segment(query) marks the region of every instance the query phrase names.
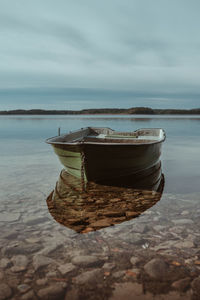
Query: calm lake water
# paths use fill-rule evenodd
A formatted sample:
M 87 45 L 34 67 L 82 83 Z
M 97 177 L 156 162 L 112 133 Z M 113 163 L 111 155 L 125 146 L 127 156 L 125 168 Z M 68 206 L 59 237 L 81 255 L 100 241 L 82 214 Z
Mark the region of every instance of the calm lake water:
M 93 115 L 85 116 L 0 116 L 0 188 L 1 192 L 0 197 L 0 273 L 8 299 L 22 299 L 20 295 L 26 295 L 25 299 L 45 299 L 54 292 L 48 288 L 52 286 L 61 299 L 65 299 L 65 295 L 69 294 L 68 299 L 122 299 L 119 297 L 128 297 L 127 291 L 132 294 L 136 289 L 139 296 L 146 290 L 146 299 L 162 299 L 154 298 L 153 294 L 169 293 L 173 299 L 179 299 L 179 291 L 174 292 L 173 282 L 189 277 L 189 283 L 182 293 L 187 297 L 182 299 L 190 299 L 192 290 L 193 296 L 197 293 L 191 281 L 200 275 L 200 237 L 199 233 L 200 199 L 200 116 L 123 116 L 113 115 L 97 116 Z M 140 128 L 164 128 L 167 137 L 163 145 L 161 158 L 165 184 L 162 196 L 151 205 L 147 205 L 144 211 L 139 217 L 114 226 L 88 233 L 80 234 L 69 228 L 59 224 L 52 217 L 48 209 L 46 198 L 54 188 L 63 167 L 49 145 L 44 142 L 46 138 L 57 135 L 59 126 L 62 133 L 88 126 L 107 127 L 122 131 L 133 131 Z M 163 259 L 169 271 L 163 272 L 169 276 L 163 279 L 162 285 L 155 287 L 154 282 L 161 282 L 157 275 L 152 275 L 146 264 L 158 256 Z M 97 282 L 93 282 L 94 278 L 99 278 Z M 138 200 L 136 206 L 141 205 Z M 177 271 L 178 265 L 182 268 Z M 117 223 L 121 222 L 119 218 Z
M 32 172 L 31 168 L 38 169 L 38 172 L 45 172 L 45 167 L 50 168 L 51 166 L 55 176 L 61 167 L 50 146 L 44 143 L 45 138 L 57 135 L 58 127 L 61 127 L 61 133 L 89 126 L 109 127 L 116 130 L 127 131 L 132 131 L 141 128 L 162 128 L 166 131 L 167 139 L 163 145 L 162 156 L 162 166 L 166 182 L 165 191 L 180 193 L 200 192 L 199 152 L 200 146 L 200 116 L 135 116 L 137 117 L 111 115 L 99 116 L 90 115 L 88 116 L 0 116 L 0 135 L 1 145 L 0 150 L 1 160 L 0 171 L 3 178 L 18 170 L 20 172 L 27 172 L 27 176 Z

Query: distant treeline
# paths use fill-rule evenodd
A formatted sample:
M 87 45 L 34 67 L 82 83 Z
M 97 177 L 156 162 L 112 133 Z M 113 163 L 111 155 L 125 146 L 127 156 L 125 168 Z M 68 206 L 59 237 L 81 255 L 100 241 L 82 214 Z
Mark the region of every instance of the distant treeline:
M 123 109 L 117 108 L 110 108 L 94 109 L 72 110 L 47 110 L 39 109 L 23 110 L 17 109 L 19 110 L 0 111 L 0 115 L 75 115 L 80 114 L 84 115 L 89 114 L 140 114 L 161 115 L 171 114 L 184 115 L 196 115 L 200 114 L 200 108 L 190 109 L 154 109 L 146 107 L 136 107 L 134 108 Z

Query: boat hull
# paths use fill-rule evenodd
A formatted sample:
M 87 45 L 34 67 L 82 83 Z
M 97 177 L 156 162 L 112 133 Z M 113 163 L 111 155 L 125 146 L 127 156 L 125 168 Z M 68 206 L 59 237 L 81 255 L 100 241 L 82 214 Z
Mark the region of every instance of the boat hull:
M 81 178 L 81 169 L 83 163 L 84 165 L 84 175 L 86 180 L 98 182 L 130 175 L 140 176 L 144 176 L 149 172 L 147 171 L 158 163 L 161 153 L 161 148 L 162 142 L 157 142 L 159 143 L 131 145 L 106 145 L 102 144 L 98 145 L 94 144 L 65 145 L 52 145 L 56 154 L 58 155 L 60 161 L 68 172 L 75 177 Z
M 79 145 L 75 146 L 65 145 L 64 146 L 60 145 L 52 145 L 54 149 L 54 151 L 57 155 L 62 165 L 64 166 L 68 173 L 78 178 L 81 178 L 81 167 L 82 163 L 81 156 L 81 148 Z M 85 180 L 86 178 L 87 180 L 85 173 L 84 171 Z

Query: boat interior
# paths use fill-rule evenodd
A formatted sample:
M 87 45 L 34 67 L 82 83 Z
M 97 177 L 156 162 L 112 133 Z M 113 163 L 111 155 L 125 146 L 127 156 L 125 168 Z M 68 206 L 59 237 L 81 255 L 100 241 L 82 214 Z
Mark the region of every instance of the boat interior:
M 48 139 L 46 142 L 50 144 L 74 144 L 81 143 L 102 144 L 100 143 L 107 144 L 136 144 L 147 143 L 162 142 L 165 138 L 165 134 L 164 130 L 159 128 L 141 129 L 131 132 L 122 132 L 113 130 L 109 128 L 88 127 L 86 128 L 82 128 L 79 130 L 75 131 Z

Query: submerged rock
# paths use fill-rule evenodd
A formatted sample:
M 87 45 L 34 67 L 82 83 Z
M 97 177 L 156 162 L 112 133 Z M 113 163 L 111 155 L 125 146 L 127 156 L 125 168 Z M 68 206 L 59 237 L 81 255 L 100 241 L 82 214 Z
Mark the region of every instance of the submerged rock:
M 156 259 L 153 259 L 146 264 L 145 263 L 144 269 L 147 274 L 151 277 L 158 280 L 164 280 L 166 276 L 167 270 L 168 272 L 168 267 L 166 263 L 162 259 L 158 258 L 154 258 Z
M 111 263 L 108 262 L 104 263 L 104 264 L 102 268 L 106 271 L 110 271 L 114 269 L 116 265 L 115 263 Z
M 104 262 L 105 261 L 100 258 L 95 256 L 77 256 L 79 257 L 74 257 L 72 260 L 72 262 L 73 264 L 78 266 L 81 267 L 93 267 L 102 265 Z
M 189 219 L 178 219 L 171 221 L 176 225 L 187 225 L 195 223 L 192 221 L 194 220 Z
M 75 270 L 76 269 L 76 265 L 75 267 L 72 263 L 66 263 L 68 264 L 60 265 L 58 268 L 58 269 L 62 275 L 65 275 Z
M 35 255 L 33 259 L 33 265 L 36 272 L 39 268 L 40 268 L 48 265 L 52 263 L 56 263 L 55 262 L 53 259 L 46 257 L 42 255 Z
M 86 283 L 90 284 L 95 283 L 101 275 L 101 269 L 99 268 L 97 269 L 96 269 L 89 271 L 83 273 L 76 277 L 75 282 L 77 284 L 88 284 Z
M 191 279 L 188 277 L 187 278 L 181 279 L 177 281 L 173 282 L 172 287 L 180 291 L 181 292 L 182 292 L 186 291 L 190 284 Z
M 191 285 L 193 290 L 195 294 L 200 295 L 200 276 L 196 278 L 192 281 Z
M 10 287 L 6 284 L 4 283 L 0 283 L 0 300 L 3 300 L 8 298 L 12 295 L 12 291 Z
M 135 256 L 134 256 L 130 258 L 130 261 L 133 266 L 135 266 L 139 261 L 140 263 L 140 258 Z
M 53 252 L 57 250 L 63 243 L 64 242 L 52 242 L 51 244 L 44 247 L 39 253 L 40 254 L 45 256 L 48 255 Z
M 22 243 L 20 244 L 12 245 L 5 247 L 3 251 L 2 251 L 4 255 L 8 255 L 9 256 L 22 254 L 23 255 L 28 255 L 37 251 L 40 250 L 41 246 L 41 245 L 36 244 L 30 245 L 32 244 L 26 244 Z
M 5 269 L 11 266 L 12 265 L 10 260 L 6 258 L 2 258 L 0 261 L 0 269 Z
M 35 294 L 34 291 L 30 290 L 32 291 L 27 292 L 27 293 L 22 295 L 21 298 L 21 300 L 36 300 L 37 299 Z
M 11 222 L 18 221 L 20 217 L 21 214 L 19 213 L 11 213 L 7 212 L 5 213 L 0 213 L 0 222 Z
M 26 270 L 28 263 L 29 262 L 27 257 L 24 255 L 15 255 L 17 256 L 13 256 L 11 260 L 14 265 L 11 269 L 13 272 L 23 271 Z
M 116 283 L 114 286 L 115 290 L 114 288 L 113 295 L 108 299 L 111 300 L 119 300 L 124 299 L 128 300 L 137 299 L 148 299 L 144 294 L 142 285 L 137 283 L 127 282 L 125 283 Z M 149 300 L 152 300 L 152 298 L 149 298 Z
M 40 286 L 45 285 L 46 285 L 47 281 L 48 282 L 47 278 L 40 278 L 42 279 L 37 279 L 36 282 L 36 284 Z
M 117 271 L 112 274 L 112 277 L 116 279 L 119 279 L 125 275 L 125 271 L 123 270 L 119 270 L 121 271 Z
M 37 294 L 39 298 L 39 299 L 46 300 L 55 300 L 62 299 L 63 296 L 64 298 L 65 290 L 65 289 L 62 284 L 58 283 L 45 288 L 39 290 Z
M 69 292 L 68 290 L 65 296 L 65 300 L 80 300 L 79 294 L 77 289 L 76 288 L 72 288 Z
M 181 248 L 179 249 L 186 248 L 190 248 L 194 247 L 194 243 L 192 241 L 188 240 L 184 241 L 181 241 L 177 243 L 174 245 L 176 248 Z
M 30 290 L 32 288 L 27 284 L 21 284 L 17 286 L 18 291 L 23 294 Z
M 45 223 L 45 222 L 49 221 L 49 218 L 45 217 L 34 217 L 30 216 L 30 217 L 23 218 L 25 219 L 23 220 L 25 224 L 29 226 L 36 225 L 41 223 Z
M 143 224 L 137 223 L 133 225 L 133 231 L 139 233 L 144 233 L 148 231 L 148 226 L 145 224 Z

